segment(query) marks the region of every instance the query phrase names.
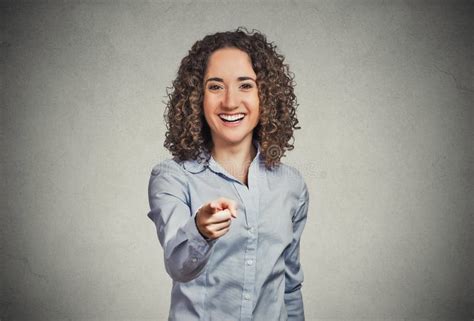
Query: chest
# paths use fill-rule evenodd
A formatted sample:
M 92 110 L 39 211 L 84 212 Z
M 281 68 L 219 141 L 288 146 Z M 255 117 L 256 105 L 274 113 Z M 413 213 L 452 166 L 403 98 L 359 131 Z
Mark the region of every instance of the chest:
M 266 243 L 285 247 L 292 241 L 293 233 L 293 223 L 292 219 L 296 209 L 297 202 L 296 195 L 292 192 L 292 188 L 283 182 L 279 184 L 269 184 L 264 181 L 255 182 L 255 184 L 250 183 L 250 188 L 243 184 L 236 182 L 223 181 L 219 179 L 207 177 L 207 180 L 191 184 L 189 196 L 191 203 L 192 212 L 195 213 L 201 205 L 221 197 L 232 199 L 237 203 L 238 217 L 232 220 L 230 232 L 223 236 L 222 241 L 239 243 L 244 242 L 251 236 L 257 237 L 260 244 Z

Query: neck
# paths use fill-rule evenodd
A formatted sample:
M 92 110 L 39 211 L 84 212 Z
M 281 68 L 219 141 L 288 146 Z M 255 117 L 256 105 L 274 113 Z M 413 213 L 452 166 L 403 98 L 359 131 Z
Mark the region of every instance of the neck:
M 257 150 L 253 144 L 251 138 L 245 142 L 241 142 L 240 144 L 232 145 L 223 145 L 218 142 L 214 141 L 214 145 L 212 148 L 212 155 L 215 160 L 225 169 L 231 174 L 242 181 L 246 182 L 247 175 L 250 164 L 255 157 L 257 152 Z

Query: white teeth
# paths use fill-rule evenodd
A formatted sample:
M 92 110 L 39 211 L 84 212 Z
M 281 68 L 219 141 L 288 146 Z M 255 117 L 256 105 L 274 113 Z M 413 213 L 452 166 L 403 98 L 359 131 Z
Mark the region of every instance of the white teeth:
M 231 121 L 235 121 L 244 118 L 245 115 L 243 114 L 228 115 L 224 114 L 220 114 L 219 117 L 225 120 Z

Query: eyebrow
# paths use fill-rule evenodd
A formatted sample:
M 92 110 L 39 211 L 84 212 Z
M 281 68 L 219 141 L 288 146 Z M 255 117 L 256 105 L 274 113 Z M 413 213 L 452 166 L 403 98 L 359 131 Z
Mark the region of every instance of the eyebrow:
M 205 84 L 209 81 L 211 81 L 224 82 L 222 78 L 216 77 L 210 77 L 212 78 L 208 78 L 205 82 Z M 237 78 L 238 81 L 252 80 L 252 81 L 256 82 L 256 80 L 250 77 L 246 76 L 242 76 Z

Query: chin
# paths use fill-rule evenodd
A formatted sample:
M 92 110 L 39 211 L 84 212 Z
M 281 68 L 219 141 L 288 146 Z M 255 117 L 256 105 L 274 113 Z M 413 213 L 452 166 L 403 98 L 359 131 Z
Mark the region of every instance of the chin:
M 218 138 L 220 141 L 226 144 L 235 145 L 245 142 L 246 136 L 234 136 L 228 137 L 230 136 L 222 137 L 222 136 Z

